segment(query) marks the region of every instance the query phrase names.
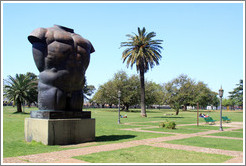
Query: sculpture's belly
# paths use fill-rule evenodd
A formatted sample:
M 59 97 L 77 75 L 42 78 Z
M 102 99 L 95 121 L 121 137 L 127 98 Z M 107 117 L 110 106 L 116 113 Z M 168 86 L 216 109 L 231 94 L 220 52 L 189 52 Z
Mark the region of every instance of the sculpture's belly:
M 83 73 L 79 72 L 71 72 L 67 70 L 59 70 L 57 71 L 54 67 L 53 69 L 44 71 L 39 74 L 39 81 L 45 84 L 49 85 L 54 86 L 66 92 L 76 91 L 77 90 L 81 90 L 83 87 L 83 79 L 84 81 Z

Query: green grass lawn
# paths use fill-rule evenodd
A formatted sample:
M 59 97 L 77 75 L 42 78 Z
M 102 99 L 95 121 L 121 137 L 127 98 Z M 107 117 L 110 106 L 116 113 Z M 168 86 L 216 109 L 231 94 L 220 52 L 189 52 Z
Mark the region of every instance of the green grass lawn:
M 26 113 L 16 113 L 14 112 L 16 108 L 10 107 L 4 107 L 3 111 L 3 157 L 9 157 L 25 155 L 39 153 L 56 151 L 60 150 L 64 150 L 64 148 L 60 148 L 60 146 L 50 146 L 48 147 L 40 143 L 34 142 L 34 141 L 29 143 L 24 140 L 24 120 L 25 118 L 30 116 L 28 112 L 31 110 L 27 108 L 25 108 Z M 32 108 L 32 110 L 34 109 L 36 108 Z
M 137 125 L 136 128 L 139 126 L 144 126 L 142 127 L 149 126 L 159 126 L 159 123 L 157 123 L 151 122 L 153 123 L 149 122 L 151 123 L 133 123 L 129 125 L 131 126 L 133 126 Z
M 194 152 L 181 150 L 162 148 L 143 145 L 139 146 L 128 148 L 112 151 L 102 152 L 86 155 L 73 157 L 73 158 L 78 159 L 92 163 L 218 163 L 223 162 L 232 158 L 231 156 L 212 154 L 203 153 L 199 152 Z
M 232 130 L 234 131 L 241 132 L 239 131 L 243 132 L 243 129 L 238 129 L 236 130 Z
M 174 129 L 158 128 L 154 128 L 142 129 L 145 130 L 153 131 L 164 132 L 168 132 L 175 133 L 188 134 L 202 132 L 209 130 L 219 130 L 219 127 L 218 126 L 204 125 L 198 125 L 200 126 L 194 125 L 190 125 L 186 126 L 176 126 L 176 128 Z M 159 124 L 155 123 L 154 123 L 156 127 Z M 224 127 L 224 129 L 228 128 L 230 127 Z
M 227 150 L 242 151 L 243 151 L 243 140 L 239 140 L 225 139 L 217 138 L 199 137 L 192 137 L 190 138 L 182 139 L 178 140 L 166 141 L 164 142 L 174 144 L 186 145 L 202 147 L 211 148 Z
M 187 126 L 182 126 L 182 128 L 194 129 L 209 130 L 219 130 L 220 127 L 219 126 L 207 125 L 197 125 L 199 126 L 195 125 L 191 125 Z M 222 127 L 225 129 L 230 128 L 228 127 Z M 178 125 L 177 127 L 179 127 Z
M 164 115 L 174 113 L 176 112 L 169 109 L 165 110 L 151 109 L 147 109 L 148 118 L 141 118 L 139 109 L 134 109 L 129 112 L 121 112 L 122 115 L 127 114 L 127 118 L 121 118 L 121 125 L 117 124 L 118 118 L 118 109 L 103 109 L 84 109 L 92 112 L 92 118 L 96 118 L 96 139 L 94 144 L 87 146 L 93 146 L 105 144 L 115 143 L 159 137 L 171 136 L 167 134 L 147 133 L 131 131 L 119 130 L 121 129 L 132 128 L 136 128 L 136 126 L 124 125 L 124 123 L 135 122 L 140 122 L 141 124 L 145 124 L 145 121 L 149 125 L 158 125 L 159 123 L 154 124 L 149 121 L 175 121 L 176 124 L 196 124 L 196 112 L 192 111 L 181 111 L 179 115 Z M 17 107 L 5 106 L 2 113 L 3 117 L 3 157 L 12 157 L 33 154 L 56 151 L 75 148 L 80 148 L 78 147 L 54 146 L 46 146 L 40 143 L 34 142 L 29 143 L 24 140 L 24 119 L 30 116 L 29 112 L 38 108 L 25 108 L 25 113 L 15 113 Z M 226 116 L 230 117 L 234 121 L 242 122 L 243 113 L 242 112 L 228 112 Z M 201 131 L 201 129 L 191 128 L 187 128 L 183 126 L 182 130 L 186 130 L 189 134 L 190 133 Z M 219 111 L 215 112 L 211 112 L 208 114 L 212 115 L 219 117 Z M 228 146 L 226 143 L 224 146 Z
M 75 147 L 70 148 L 62 146 L 46 146 L 40 143 L 34 142 L 29 143 L 24 140 L 24 119 L 30 116 L 30 111 L 37 110 L 37 108 L 25 108 L 25 113 L 16 113 L 16 107 L 12 107 L 6 106 L 8 107 L 3 107 L 3 157 L 12 157 L 24 155 L 34 154 L 48 152 L 56 151 L 75 148 Z M 121 125 L 123 124 L 117 125 L 118 116 L 118 112 L 115 110 L 101 109 L 103 110 L 97 109 L 89 109 L 89 111 L 92 111 L 92 118 L 96 118 L 96 144 L 90 145 L 92 146 L 119 142 L 123 142 L 127 141 L 144 139 L 168 136 L 170 135 L 151 133 L 143 133 L 131 131 L 119 130 L 126 128 L 131 128 L 131 126 Z M 141 118 L 139 113 L 130 112 L 131 117 L 121 120 L 126 122 L 129 121 L 141 121 L 143 122 L 149 120 L 149 118 Z
M 143 129 L 144 130 L 154 131 L 163 132 L 178 133 L 184 134 L 188 134 L 202 132 L 207 130 L 196 129 L 192 129 L 188 128 L 176 127 L 178 128 L 172 129 L 161 128 L 157 128 Z
M 224 131 L 219 133 L 210 134 L 208 135 L 217 136 L 221 136 L 230 137 L 243 138 L 243 132 L 234 132 L 228 131 Z

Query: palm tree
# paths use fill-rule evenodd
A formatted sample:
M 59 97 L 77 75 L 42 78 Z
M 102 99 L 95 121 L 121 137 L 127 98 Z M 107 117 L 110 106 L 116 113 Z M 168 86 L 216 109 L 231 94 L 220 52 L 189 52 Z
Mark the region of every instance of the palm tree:
M 27 100 L 28 107 L 30 107 L 33 102 L 37 107 L 38 91 L 38 76 L 33 73 L 29 72 L 28 73 L 27 71 L 26 76 L 30 76 L 29 77 L 32 81 L 33 82 L 33 86 L 29 91 L 28 95 Z
M 159 60 L 160 60 L 162 56 L 160 55 L 162 47 L 159 45 L 164 41 L 162 40 L 153 40 L 152 38 L 156 36 L 156 33 L 154 32 L 147 33 L 145 28 L 143 27 L 142 31 L 138 26 L 138 34 L 133 33 L 134 35 L 127 34 L 126 36 L 127 36 L 129 41 L 127 42 L 123 42 L 121 43 L 121 47 L 126 47 L 128 48 L 124 50 L 122 54 L 123 64 L 126 60 L 127 66 L 127 67 L 131 66 L 131 69 L 135 63 L 136 64 L 136 68 L 138 73 L 140 73 L 141 93 L 141 116 L 143 117 L 147 117 L 145 105 L 145 92 L 144 75 L 149 69 L 154 67 L 154 65 L 159 65 Z
M 16 74 L 16 77 L 8 76 L 9 79 L 4 81 L 6 81 L 7 85 L 4 86 L 4 96 L 8 98 L 8 100 L 13 101 L 17 106 L 17 112 L 22 112 L 22 108 L 21 107 L 23 103 L 29 99 L 30 92 L 32 92 L 35 87 L 35 83 L 30 77 L 30 76 L 22 74 Z

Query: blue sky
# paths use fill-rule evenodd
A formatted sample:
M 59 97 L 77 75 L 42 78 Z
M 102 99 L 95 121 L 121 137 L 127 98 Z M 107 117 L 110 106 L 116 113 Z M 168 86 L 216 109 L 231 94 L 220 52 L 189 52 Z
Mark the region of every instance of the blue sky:
M 137 27 L 145 27 L 148 32 L 154 31 L 157 35 L 156 39 L 160 39 L 164 41 L 162 45 L 164 49 L 162 52 L 162 58 L 159 66 L 156 66 L 146 74 L 146 79 L 161 84 L 172 80 L 182 74 L 186 74 L 196 81 L 202 81 L 208 85 L 208 87 L 217 92 L 221 85 L 225 91 L 225 97 L 228 96 L 228 92 L 233 90 L 235 86 L 244 75 L 243 50 L 243 3 L 4 3 L 2 21 L 3 39 L 2 44 L 3 52 L 2 56 L 3 60 L 3 78 L 7 78 L 8 74 L 13 76 L 17 73 L 21 73 L 32 72 L 39 75 L 32 56 L 31 45 L 26 38 L 33 30 L 39 27 L 51 27 L 55 24 L 66 26 L 73 29 L 77 33 L 90 40 L 97 52 L 91 54 L 91 61 L 86 73 L 88 84 L 92 84 L 97 88 L 104 83 L 111 79 L 116 72 L 120 70 L 124 70 L 130 75 L 137 74 L 135 67 L 131 68 L 127 68 L 122 62 L 121 56 L 124 48 L 120 48 L 120 43 L 127 40 L 126 34 L 130 34 L 137 31 Z

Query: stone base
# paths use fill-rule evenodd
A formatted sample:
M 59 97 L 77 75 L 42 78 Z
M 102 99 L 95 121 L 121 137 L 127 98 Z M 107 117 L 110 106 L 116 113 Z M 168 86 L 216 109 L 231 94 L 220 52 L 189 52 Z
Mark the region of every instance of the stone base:
M 54 110 L 56 111 L 52 110 L 38 110 L 36 111 L 31 111 L 30 113 L 30 117 L 32 118 L 49 119 L 63 119 L 80 118 L 91 118 L 91 112 L 89 111 L 62 111 Z
M 48 119 L 30 118 L 26 118 L 25 121 L 25 139 L 27 142 L 31 142 L 33 140 L 39 142 L 41 142 L 46 145 L 62 145 L 75 144 L 95 140 L 95 119 Z

